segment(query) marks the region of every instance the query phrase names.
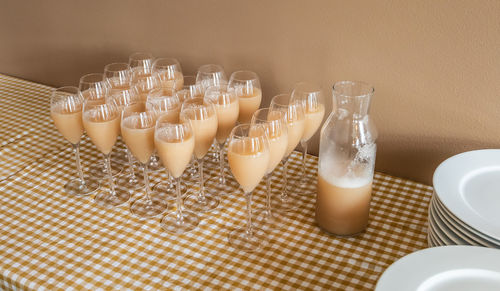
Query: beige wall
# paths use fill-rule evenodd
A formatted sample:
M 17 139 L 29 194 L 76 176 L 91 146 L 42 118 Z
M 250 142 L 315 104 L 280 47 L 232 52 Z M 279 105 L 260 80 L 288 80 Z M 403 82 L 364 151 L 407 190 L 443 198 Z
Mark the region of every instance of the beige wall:
M 203 1 L 104 1 L 89 0 L 85 1 L 0 1 L 0 72 L 52 85 L 76 85 L 80 76 L 86 73 L 101 71 L 105 64 L 125 60 L 131 52 L 148 50 L 158 56 L 174 56 L 181 60 L 185 73 L 192 74 L 200 64 L 220 63 L 230 72 L 239 69 L 252 69 L 260 75 L 267 104 L 273 95 L 288 91 L 296 81 L 312 79 L 327 87 L 342 79 L 364 80 L 375 85 L 376 93 L 371 111 L 380 132 L 377 170 L 430 183 L 434 168 L 446 157 L 470 149 L 500 146 L 500 1 L 463 0 L 389 1 L 299 1 L 273 0 L 243 1 L 234 0 L 220 1 L 209 0 Z M 312 150 L 317 151 L 317 136 Z

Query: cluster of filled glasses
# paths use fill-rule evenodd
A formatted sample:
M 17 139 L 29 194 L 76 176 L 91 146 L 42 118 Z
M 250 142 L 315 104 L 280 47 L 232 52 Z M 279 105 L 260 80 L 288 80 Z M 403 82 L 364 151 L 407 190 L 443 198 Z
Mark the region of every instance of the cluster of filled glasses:
M 135 172 L 133 163 L 138 162 L 142 170 L 143 196 L 130 203 L 130 213 L 141 218 L 155 218 L 167 212 L 169 201 L 175 200 L 175 210 L 161 218 L 161 227 L 167 232 L 179 234 L 195 229 L 200 221 L 200 215 L 218 208 L 220 200 L 218 193 L 209 187 L 204 187 L 204 159 L 214 143 L 218 146 L 219 174 L 217 183 L 229 186 L 225 172 L 225 149 L 231 173 L 245 194 L 247 205 L 247 223 L 245 227 L 231 231 L 228 236 L 231 246 L 249 252 L 257 250 L 265 243 L 265 230 L 276 229 L 283 221 L 284 213 L 298 207 L 290 189 L 305 195 L 310 179 L 305 173 L 308 141 L 320 127 L 325 111 L 323 96 L 320 87 L 304 82 L 295 85 L 291 94 L 281 94 L 272 98 L 269 108 L 259 109 L 262 97 L 260 82 L 256 73 L 249 71 L 235 71 L 228 80 L 222 66 L 210 64 L 201 66 L 195 76 L 184 76 L 179 62 L 173 58 L 155 58 L 149 53 L 133 53 L 127 63 L 115 63 L 105 66 L 104 72 L 85 75 L 80 79 L 79 87 L 62 87 L 54 90 L 51 99 L 51 115 L 58 131 L 73 145 L 79 177 L 65 184 L 65 191 L 70 195 L 83 196 L 95 193 L 94 202 L 112 208 L 129 202 L 132 190 L 141 184 Z M 84 178 L 79 155 L 79 147 L 84 131 L 104 157 L 104 165 L 98 165 L 109 181 L 109 188 L 101 188 L 96 174 Z M 124 175 L 112 168 L 111 152 L 120 135 L 126 146 L 128 165 Z M 252 222 L 252 193 L 264 177 L 266 182 L 266 207 L 258 212 L 256 220 Z M 300 142 L 303 149 L 302 169 L 295 180 L 287 178 L 288 158 Z M 283 166 L 283 187 L 278 195 L 271 195 L 271 177 L 280 162 Z M 149 172 L 162 169 L 161 163 L 169 174 L 169 180 L 150 188 Z M 194 170 L 198 178 L 198 189 L 181 184 L 182 177 L 192 177 Z M 189 167 L 191 174 L 185 175 Z

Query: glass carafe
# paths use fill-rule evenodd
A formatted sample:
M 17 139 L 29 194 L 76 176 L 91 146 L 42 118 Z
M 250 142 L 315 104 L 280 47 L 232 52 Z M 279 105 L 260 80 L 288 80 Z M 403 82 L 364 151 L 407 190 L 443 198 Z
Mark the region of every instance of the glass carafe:
M 376 143 L 377 131 L 368 113 L 374 90 L 372 86 L 363 82 L 351 81 L 342 81 L 335 84 L 333 88 L 333 99 L 337 105 L 330 115 L 321 130 L 318 170 L 318 184 L 316 206 L 316 220 L 320 228 L 334 235 L 349 236 L 358 234 L 364 230 L 368 223 L 371 195 L 376 153 Z

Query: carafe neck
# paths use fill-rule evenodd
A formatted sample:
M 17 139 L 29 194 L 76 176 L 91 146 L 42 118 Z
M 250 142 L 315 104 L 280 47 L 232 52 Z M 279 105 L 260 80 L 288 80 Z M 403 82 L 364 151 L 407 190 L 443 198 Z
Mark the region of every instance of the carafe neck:
M 370 85 L 366 83 L 362 82 L 350 81 L 342 81 L 336 83 L 333 87 L 333 94 L 334 102 L 336 101 L 337 106 L 337 110 L 347 111 L 347 114 L 352 115 L 354 119 L 360 119 L 364 118 L 368 114 L 370 107 L 370 103 L 374 92 L 374 88 Z

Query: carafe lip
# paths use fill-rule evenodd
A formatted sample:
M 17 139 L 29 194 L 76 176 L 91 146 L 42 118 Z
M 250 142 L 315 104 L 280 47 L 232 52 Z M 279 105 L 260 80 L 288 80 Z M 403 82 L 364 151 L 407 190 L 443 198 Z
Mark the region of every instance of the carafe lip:
M 349 81 L 345 80 L 343 81 L 339 81 L 334 84 L 332 88 L 333 88 L 333 94 L 336 96 L 340 96 L 348 98 L 365 97 L 372 96 L 374 93 L 374 86 L 369 83 L 361 81 Z M 363 91 L 367 91 L 362 94 L 348 94 L 341 92 L 341 88 L 344 87 L 351 87 L 355 86 L 358 85 L 362 86 Z

